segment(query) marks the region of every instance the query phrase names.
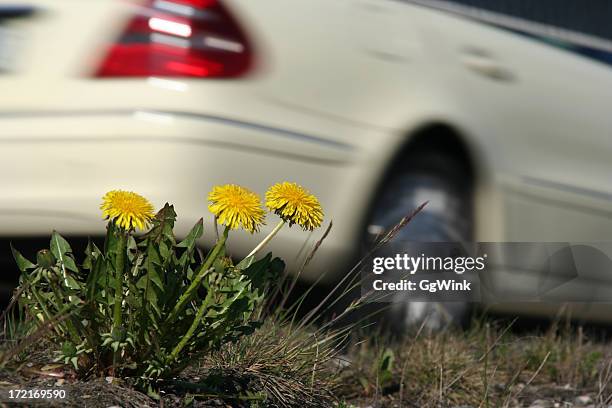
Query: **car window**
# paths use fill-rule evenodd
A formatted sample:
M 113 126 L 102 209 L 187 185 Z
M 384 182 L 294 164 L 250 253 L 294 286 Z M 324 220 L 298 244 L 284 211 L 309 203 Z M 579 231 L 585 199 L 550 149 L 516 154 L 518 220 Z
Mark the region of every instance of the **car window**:
M 608 0 L 565 0 L 561 2 L 557 0 L 451 0 L 447 2 L 462 6 L 475 8 L 492 12 L 550 26 L 607 39 L 612 41 L 612 2 Z
M 399 0 L 462 16 L 481 23 L 494 26 L 511 31 L 585 57 L 612 65 L 612 0 L 566 0 L 562 2 L 558 0 Z

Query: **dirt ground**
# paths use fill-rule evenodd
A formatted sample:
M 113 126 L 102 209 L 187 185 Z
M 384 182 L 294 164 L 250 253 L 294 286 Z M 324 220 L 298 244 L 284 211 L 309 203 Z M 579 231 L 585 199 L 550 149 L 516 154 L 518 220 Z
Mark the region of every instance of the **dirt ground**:
M 142 408 L 147 407 L 183 407 L 187 406 L 199 408 L 228 407 L 249 407 L 249 401 L 227 400 L 207 398 L 203 395 L 176 394 L 169 391 L 162 392 L 160 401 L 155 400 L 125 384 L 109 378 L 82 382 L 70 377 L 60 378 L 48 374 L 38 375 L 33 368 L 30 375 L 21 375 L 2 373 L 0 377 L 0 402 L 2 407 L 20 406 L 45 407 L 89 407 L 93 408 L 104 407 Z M 508 407 L 557 408 L 587 407 L 591 408 L 600 407 L 598 393 L 594 390 L 576 389 L 567 385 L 563 386 L 551 384 L 527 385 L 519 383 L 513 387 L 517 396 L 506 401 Z M 412 395 L 401 396 L 400 389 L 383 389 L 380 395 L 366 397 L 350 398 L 347 407 L 370 408 L 396 408 L 430 406 L 430 401 L 419 401 L 418 396 Z M 27 400 L 11 401 L 8 397 L 10 389 L 65 389 L 66 395 L 65 399 Z M 503 391 L 505 387 L 502 383 L 492 386 L 492 394 Z M 472 407 L 472 405 L 441 405 L 439 407 L 464 408 Z M 491 406 L 498 406 L 492 402 Z

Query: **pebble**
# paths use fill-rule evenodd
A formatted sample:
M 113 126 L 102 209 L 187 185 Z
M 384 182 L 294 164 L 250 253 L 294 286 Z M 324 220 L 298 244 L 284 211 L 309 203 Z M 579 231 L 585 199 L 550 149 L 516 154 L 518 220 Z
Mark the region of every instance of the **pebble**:
M 347 356 L 339 356 L 341 357 L 337 357 L 332 360 L 332 364 L 335 364 L 338 369 L 342 369 L 351 366 L 351 361 L 349 357 Z
M 592 403 L 592 399 L 590 396 L 586 395 L 582 395 L 575 398 L 574 403 L 579 406 L 586 406 Z
M 553 402 L 547 400 L 539 399 L 537 400 L 535 400 L 530 406 L 530 408 L 553 408 L 554 406 Z

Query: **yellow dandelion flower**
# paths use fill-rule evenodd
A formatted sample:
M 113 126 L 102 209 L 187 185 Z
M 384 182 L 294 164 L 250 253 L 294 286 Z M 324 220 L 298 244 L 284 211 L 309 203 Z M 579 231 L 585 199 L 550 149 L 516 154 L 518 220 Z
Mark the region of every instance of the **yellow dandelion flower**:
M 138 194 L 132 192 L 119 190 L 114 190 L 105 194 L 103 198 L 103 202 L 100 208 L 103 212 L 104 218 L 113 220 L 117 226 L 129 231 L 134 228 L 145 229 L 154 215 L 154 208 L 148 200 Z
M 280 217 L 291 225 L 296 224 L 300 225 L 305 230 L 312 230 L 319 227 L 323 220 L 323 212 L 317 197 L 311 194 L 301 186 L 295 183 L 285 182 L 278 183 L 269 188 L 266 194 L 266 206 Z
M 237 229 L 241 227 L 245 230 L 253 233 L 259 230 L 259 228 L 264 222 L 264 217 L 265 213 L 261 205 L 260 199 L 256 194 L 245 188 L 237 185 L 230 184 L 221 186 L 215 186 L 209 194 L 208 199 L 210 202 L 209 209 L 217 218 L 219 223 L 225 225 L 231 229 Z

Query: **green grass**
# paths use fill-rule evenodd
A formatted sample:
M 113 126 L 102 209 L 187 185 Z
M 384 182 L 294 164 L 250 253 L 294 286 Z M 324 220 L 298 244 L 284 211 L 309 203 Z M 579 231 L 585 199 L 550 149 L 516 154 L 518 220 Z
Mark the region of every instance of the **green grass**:
M 611 402 L 612 390 L 610 370 L 612 362 L 612 349 L 609 344 L 590 341 L 582 328 L 569 325 L 562 327 L 553 323 L 545 333 L 514 333 L 509 323 L 497 323 L 491 320 L 474 321 L 470 330 L 435 333 L 418 332 L 400 341 L 383 340 L 379 337 L 371 337 L 350 347 L 347 353 L 351 358 L 351 364 L 341 374 L 341 387 L 337 394 L 347 400 L 383 406 L 409 406 L 430 407 L 468 405 L 476 407 L 511 406 L 547 395 L 555 401 L 572 400 L 575 395 L 590 394 L 600 407 Z M 393 356 L 391 366 L 380 363 L 384 359 L 389 360 L 389 355 Z

